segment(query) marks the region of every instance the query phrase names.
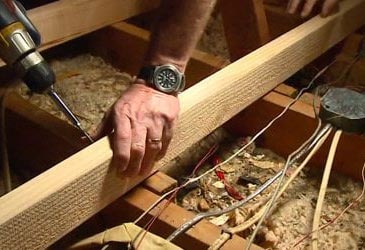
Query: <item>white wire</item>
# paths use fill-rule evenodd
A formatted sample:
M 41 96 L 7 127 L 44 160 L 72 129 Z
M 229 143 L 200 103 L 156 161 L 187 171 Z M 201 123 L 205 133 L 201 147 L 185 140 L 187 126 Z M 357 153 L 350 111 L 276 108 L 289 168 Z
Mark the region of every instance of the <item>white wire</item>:
M 250 141 L 238 150 L 238 151 L 222 162 L 216 165 L 204 173 L 197 177 L 191 178 L 184 183 L 180 186 L 168 192 L 162 196 L 157 200 L 134 221 L 134 223 L 137 223 L 145 216 L 164 199 L 177 190 L 183 188 L 192 183 L 201 179 L 214 171 L 219 167 L 223 166 L 229 162 L 241 153 L 269 128 L 288 111 L 293 104 L 297 102 L 303 93 L 305 91 L 311 88 L 315 80 L 327 70 L 333 63 L 331 63 L 316 74 L 314 78 L 310 82 L 308 85 L 300 90 L 295 98 L 275 117 L 263 128 L 254 136 L 252 137 Z
M 269 202 L 269 204 L 266 209 L 264 213 L 260 219 L 248 243 L 244 249 L 249 250 L 252 245 L 257 234 L 260 228 L 266 217 L 269 213 L 270 211 L 277 199 L 279 191 L 289 166 L 289 162 L 290 162 L 292 157 L 298 152 L 303 145 L 301 145 L 298 149 L 291 153 L 288 157 L 283 171 L 281 175 L 278 183 Z M 327 66 L 323 69 L 317 73 L 306 88 L 308 89 L 311 85 L 313 85 L 314 81 L 327 70 L 332 63 L 331 64 Z M 298 99 L 298 96 L 302 93 L 299 93 L 297 97 Z M 303 88 L 301 91 L 302 92 Z

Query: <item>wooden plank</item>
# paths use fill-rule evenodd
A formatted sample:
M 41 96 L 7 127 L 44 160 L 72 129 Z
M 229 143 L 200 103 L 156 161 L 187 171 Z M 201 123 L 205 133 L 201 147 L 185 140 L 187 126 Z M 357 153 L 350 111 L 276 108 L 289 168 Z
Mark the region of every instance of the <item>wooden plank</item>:
M 142 29 L 138 27 L 124 22 L 120 22 L 97 32 L 93 34 L 89 37 L 89 49 L 95 54 L 102 57 L 108 61 L 114 66 L 133 75 L 136 75 L 142 65 L 144 56 L 147 49 L 150 33 L 146 30 Z M 209 54 L 201 51 L 195 50 L 189 63 L 186 70 L 186 79 L 188 87 L 217 71 L 229 63 L 227 60 Z M 108 47 L 104 45 L 108 43 Z
M 231 1 L 221 0 L 219 3 L 219 8 L 222 16 L 224 29 L 227 43 L 229 49 L 231 61 L 234 61 L 249 53 L 270 41 L 270 37 L 268 25 L 264 8 L 263 0 L 229 0 Z
M 151 10 L 157 7 L 160 1 L 156 0 L 91 0 L 87 1 L 83 0 L 75 0 L 71 1 L 57 1 L 28 11 L 28 15 L 42 36 L 42 43 L 41 50 L 49 48 L 109 25 L 126 19 L 131 17 Z M 0 60 L 0 67 L 5 64 Z
M 177 180 L 167 175 L 162 172 L 158 171 L 143 182 L 143 186 L 147 188 L 149 190 L 153 192 L 158 195 L 162 195 L 167 192 L 171 190 L 177 186 Z
M 293 97 L 298 92 L 295 88 L 285 84 L 281 84 L 277 86 L 274 90 L 274 91 L 287 96 L 289 97 Z
M 188 147 L 202 138 L 280 83 L 334 44 L 339 41 L 365 23 L 365 16 L 362 12 L 365 7 L 365 0 L 352 0 L 341 2 L 341 12 L 328 18 L 315 17 L 299 27 L 212 75 L 184 92 L 179 96 L 181 103 L 180 120 L 178 124 L 174 138 L 167 154 L 155 167 L 160 168 Z M 67 233 L 142 181 L 146 176 L 140 176 L 128 179 L 119 179 L 114 170 L 109 167 L 109 163 L 112 156 L 108 138 L 104 138 L 81 151 L 8 194 L 0 198 L 0 244 L 6 248 L 17 246 L 28 249 L 39 248 L 44 248 Z
M 258 145 L 269 148 L 280 155 L 287 156 L 309 137 L 317 125 L 312 105 L 298 101 L 284 117 L 280 119 L 258 139 Z M 263 127 L 285 107 L 292 99 L 277 93 L 271 92 L 262 99 L 249 107 L 237 116 L 230 120 L 226 127 L 232 132 L 238 135 L 252 135 L 258 132 L 259 129 Z M 361 170 L 365 160 L 365 155 L 359 151 L 355 150 L 365 148 L 365 138 L 357 135 L 343 134 L 342 138 L 338 147 L 333 167 L 335 171 L 361 181 Z M 330 141 L 327 141 L 325 145 L 319 150 L 308 166 L 318 167 L 323 168 L 326 161 Z
M 117 225 L 124 221 L 133 221 L 152 204 L 160 197 L 141 187 L 137 187 L 130 192 L 124 197 L 118 200 L 106 208 L 101 213 L 108 227 L 116 226 Z M 221 233 L 221 229 L 206 220 L 203 220 L 195 226 L 175 239 L 174 243 L 184 249 L 206 249 L 218 238 Z M 160 216 L 157 222 L 151 227 L 150 231 L 162 237 L 166 237 L 186 221 L 193 218 L 195 214 L 186 210 L 179 206 L 171 202 Z M 235 234 L 221 249 L 223 250 L 240 249 L 244 247 L 247 241 Z M 138 224 L 143 227 L 150 218 L 158 213 L 159 209 L 156 208 Z M 251 249 L 262 249 L 254 245 Z M 120 211 L 127 211 L 121 214 Z M 166 201 L 160 204 L 165 204 Z

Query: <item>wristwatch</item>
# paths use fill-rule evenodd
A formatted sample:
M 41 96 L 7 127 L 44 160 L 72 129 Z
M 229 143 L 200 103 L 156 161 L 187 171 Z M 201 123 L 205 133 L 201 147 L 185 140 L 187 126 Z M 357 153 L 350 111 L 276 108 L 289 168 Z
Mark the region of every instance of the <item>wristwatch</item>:
M 142 79 L 146 81 L 148 85 L 162 92 L 170 94 L 176 94 L 180 92 L 184 89 L 185 83 L 185 78 L 184 74 L 179 71 L 174 65 L 168 64 L 162 64 L 164 65 L 152 66 L 143 66 L 139 73 L 138 78 Z

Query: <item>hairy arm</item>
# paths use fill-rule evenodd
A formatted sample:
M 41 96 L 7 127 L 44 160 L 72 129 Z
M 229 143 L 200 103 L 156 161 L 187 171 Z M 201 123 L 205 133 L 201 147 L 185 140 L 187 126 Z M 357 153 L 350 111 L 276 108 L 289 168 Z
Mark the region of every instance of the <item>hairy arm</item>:
M 146 58 L 146 64 L 152 64 L 172 63 L 181 70 L 184 70 L 193 50 L 201 35 L 216 1 L 214 0 L 164 0 L 161 5 L 159 16 L 155 30 L 152 34 L 152 38 Z

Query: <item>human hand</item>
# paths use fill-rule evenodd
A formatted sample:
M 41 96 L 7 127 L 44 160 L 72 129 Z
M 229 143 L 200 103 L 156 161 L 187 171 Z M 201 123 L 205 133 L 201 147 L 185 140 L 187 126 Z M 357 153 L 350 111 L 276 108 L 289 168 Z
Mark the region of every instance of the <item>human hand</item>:
M 303 4 L 303 0 L 289 0 L 287 11 L 291 14 L 293 14 L 299 10 L 301 5 L 303 7 L 301 11 L 301 16 L 303 17 L 307 17 L 312 11 L 315 5 L 315 4 L 319 2 L 319 0 L 305 0 Z M 338 11 L 339 7 L 339 0 L 320 0 L 321 2 L 322 1 L 321 15 L 322 17 L 326 17 L 333 13 L 334 12 Z
M 164 156 L 172 137 L 173 132 L 173 128 L 180 110 L 179 101 L 176 96 L 166 94 L 151 88 L 145 85 L 143 80 L 137 80 L 137 82 L 142 84 L 134 84 L 120 97 L 109 111 L 99 126 L 96 133 L 95 138 L 99 138 L 113 131 L 111 142 L 113 152 L 112 165 L 117 167 L 118 171 L 128 176 L 134 176 L 148 173 L 152 170 L 154 161 Z

